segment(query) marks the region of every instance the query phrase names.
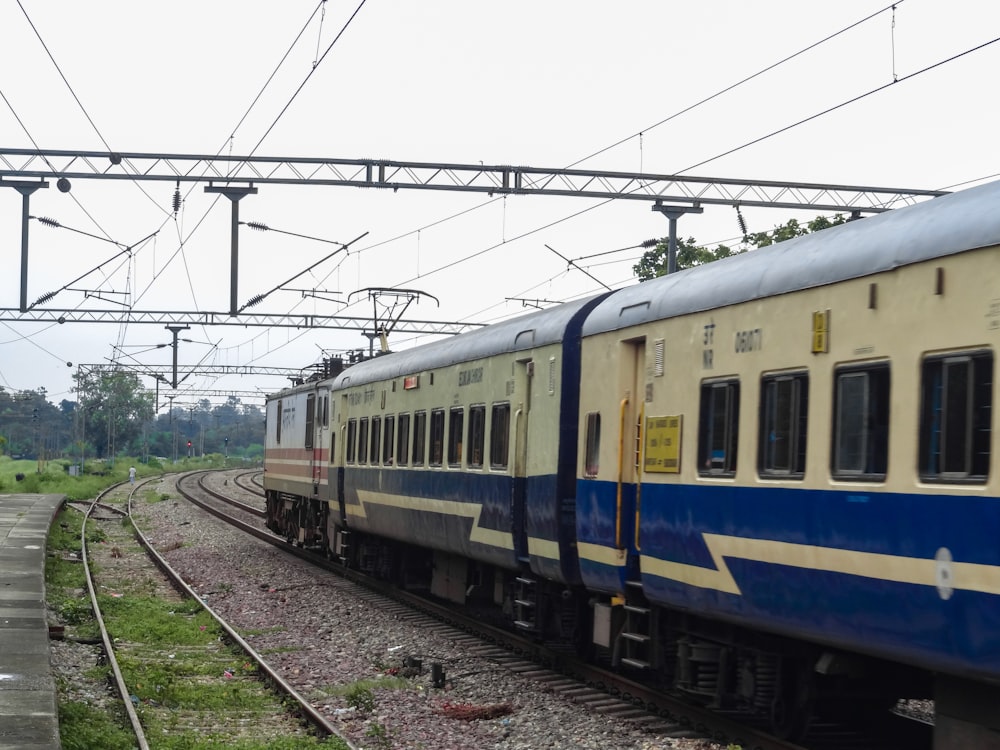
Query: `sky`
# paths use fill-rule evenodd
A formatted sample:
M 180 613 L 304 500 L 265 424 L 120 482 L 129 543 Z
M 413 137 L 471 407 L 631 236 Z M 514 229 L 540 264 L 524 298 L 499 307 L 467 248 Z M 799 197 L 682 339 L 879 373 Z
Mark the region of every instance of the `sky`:
M 621 171 L 719 178 L 956 190 L 1000 177 L 996 132 L 1000 101 L 991 91 L 1000 63 L 1000 5 L 992 0 L 827 1 L 519 0 L 491 4 L 465 0 L 282 0 L 177 0 L 168 4 L 115 0 L 4 0 L 0 13 L 0 148 L 377 159 Z M 422 291 L 405 318 L 483 324 L 636 282 L 632 269 L 644 240 L 666 236 L 668 222 L 645 202 L 542 196 L 489 197 L 458 192 L 263 185 L 240 203 L 240 218 L 278 231 L 240 230 L 239 296 L 243 302 L 314 266 L 252 309 L 254 313 L 370 316 L 373 308 L 364 288 L 397 287 Z M 30 220 L 28 301 L 58 290 L 42 307 L 89 310 L 224 312 L 229 309 L 231 204 L 197 185 L 183 184 L 180 211 L 173 213 L 174 184 L 77 179 L 67 194 L 55 189 L 55 174 L 48 188 L 31 194 L 30 214 L 59 222 L 61 229 Z M 50 401 L 75 400 L 73 375 L 81 366 L 117 363 L 132 369 L 171 364 L 170 333 L 161 324 L 52 324 L 0 321 L 0 386 L 10 391 L 46 389 Z M 181 333 L 178 362 L 297 369 L 370 343 L 356 330 L 197 326 Z M 0 189 L 0 308 L 17 309 L 20 295 L 21 194 Z M 192 376 L 170 393 L 180 405 L 201 399 L 200 391 L 257 393 L 248 404 L 289 384 L 281 376 Z M 681 219 L 678 233 L 705 246 L 741 244 L 735 208 L 711 206 Z M 750 232 L 768 231 L 792 218 L 808 221 L 820 212 L 746 207 L 740 210 Z M 397 351 L 434 339 L 397 332 L 389 341 Z M 345 254 L 322 258 L 361 235 Z

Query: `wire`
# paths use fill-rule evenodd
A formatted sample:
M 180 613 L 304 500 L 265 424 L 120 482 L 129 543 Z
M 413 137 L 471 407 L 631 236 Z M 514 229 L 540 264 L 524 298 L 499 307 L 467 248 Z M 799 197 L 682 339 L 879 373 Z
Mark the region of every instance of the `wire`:
M 619 140 L 591 154 L 569 164 L 565 168 L 572 168 L 629 141 L 636 137 L 642 137 L 646 133 L 727 93 L 827 42 L 877 17 L 883 13 L 902 4 L 906 0 L 899 1 L 883 8 L 853 23 L 750 75 L 693 104 L 686 107 L 628 137 Z M 396 241 L 485 207 L 497 201 L 498 197 L 422 226 L 418 228 L 376 244 L 360 249 L 359 253 Z
M 61 78 L 82 112 L 109 152 L 113 151 L 107 141 L 85 108 L 43 39 L 34 24 L 24 7 L 21 0 L 17 0 L 18 4 L 28 23 Z
M 319 4 L 313 11 L 285 53 L 278 62 L 274 69 L 235 126 L 231 131 L 231 135 L 225 140 L 230 144 L 236 133 L 243 124 L 263 95 L 302 37 L 308 27 L 312 22 L 320 8 L 324 8 L 323 13 L 325 17 L 325 0 L 320 0 Z M 226 143 L 217 151 L 216 156 L 226 147 Z M 314 62 L 313 67 L 319 64 Z
M 362 0 L 331 42 L 321 57 L 315 62 L 307 75 L 288 101 L 251 151 L 249 155 L 254 155 L 258 149 L 280 120 L 305 86 L 319 65 L 326 57 L 367 2 L 367 0 Z
M 571 168 L 604 153 L 637 137 L 642 138 L 643 134 L 695 109 L 780 66 L 851 30 L 891 9 L 894 11 L 897 6 L 902 4 L 905 0 L 898 1 L 859 20 L 758 71 L 708 96 L 641 130 L 572 163 L 566 168 Z
M 780 134 L 880 92 L 893 86 L 985 48 L 1000 41 L 1000 36 L 974 47 L 932 64 L 922 69 L 847 100 L 760 137 L 680 170 L 674 173 L 679 175 L 702 166 L 706 164 L 737 152 L 750 146 L 755 145 L 776 135 Z
M 362 1 L 327 48 L 326 52 L 314 62 L 310 71 L 302 82 L 248 155 L 253 155 L 277 124 L 306 84 L 319 65 L 337 42 L 365 4 L 366 0 Z M 305 30 L 312 21 L 320 7 L 324 7 L 325 0 L 321 0 L 320 4 L 313 12 L 277 66 L 234 129 L 227 142 L 231 143 L 236 132 L 260 99 L 264 91 L 270 84 L 277 72 L 287 59 L 292 49 L 297 45 Z M 188 240 L 197 231 L 217 203 L 218 197 L 198 222 L 195 227 L 188 235 Z M 179 253 L 183 256 L 183 244 L 168 260 L 161 271 L 165 269 Z M 144 289 L 140 299 L 152 287 L 156 277 Z M 185 268 L 188 274 L 188 280 L 194 294 L 193 288 L 190 277 L 190 271 L 185 263 Z M 250 337 L 252 342 L 261 336 Z M 187 195 L 194 189 L 193 185 Z M 217 154 L 222 152 L 221 147 Z M 237 348 L 242 345 L 238 343 Z

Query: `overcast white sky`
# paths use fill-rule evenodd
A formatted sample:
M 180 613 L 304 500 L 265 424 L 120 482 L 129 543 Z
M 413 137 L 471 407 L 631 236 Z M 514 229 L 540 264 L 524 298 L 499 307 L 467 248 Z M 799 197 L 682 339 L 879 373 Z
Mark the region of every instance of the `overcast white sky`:
M 328 0 L 177 0 L 167 4 L 128 0 L 7 0 L 0 5 L 0 148 L 137 151 L 170 154 L 240 154 L 525 165 L 928 189 L 957 189 L 1000 174 L 997 146 L 1000 5 L 993 0 L 923 0 L 877 1 L 571 0 L 420 0 Z M 406 317 L 428 320 L 489 322 L 526 310 L 508 297 L 567 301 L 603 287 L 544 247 L 576 260 L 666 235 L 667 221 L 643 202 L 524 196 L 492 200 L 473 194 L 264 185 L 240 204 L 240 218 L 299 235 L 344 243 L 368 231 L 363 241 L 288 286 L 349 294 L 369 286 L 418 288 L 434 296 L 410 307 Z M 230 202 L 189 186 L 176 221 L 171 210 L 173 184 L 78 180 L 63 194 L 52 181 L 31 196 L 31 215 L 55 219 L 69 230 L 30 222 L 29 302 L 65 286 L 120 251 L 102 236 L 127 246 L 156 231 L 157 237 L 89 275 L 45 304 L 52 308 L 115 309 L 117 299 L 138 310 L 228 311 Z M 10 390 L 46 388 L 51 401 L 74 400 L 72 375 L 79 363 L 169 364 L 170 333 L 159 325 L 70 324 L 59 326 L 0 322 L 0 385 Z M 216 327 L 184 332 L 179 362 L 303 368 L 327 353 L 368 347 L 358 331 Z M 241 230 L 239 296 L 243 302 L 314 264 L 334 248 L 322 241 Z M 0 309 L 19 304 L 21 195 L 0 189 L 0 240 L 6 272 L 0 276 Z M 710 207 L 681 221 L 680 234 L 707 245 L 739 243 L 735 209 Z M 368 315 L 368 299 L 348 306 L 280 290 L 253 312 Z M 608 287 L 629 285 L 638 250 L 577 261 Z M 186 380 L 184 388 L 275 391 L 288 383 L 278 378 L 197 378 Z M 817 214 L 745 207 L 750 232 Z M 688 112 L 682 110 L 832 35 L 832 39 Z M 723 157 L 716 157 L 785 127 L 790 129 Z M 395 349 L 417 343 L 400 333 Z

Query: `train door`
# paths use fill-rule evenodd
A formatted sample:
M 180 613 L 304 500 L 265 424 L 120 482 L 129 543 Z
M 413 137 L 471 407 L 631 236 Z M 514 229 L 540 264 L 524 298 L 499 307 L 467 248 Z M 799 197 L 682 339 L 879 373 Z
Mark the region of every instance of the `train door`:
M 644 410 L 646 397 L 646 369 L 645 338 L 623 341 L 619 375 L 620 388 L 618 441 L 617 446 L 618 469 L 616 499 L 616 547 L 621 550 L 627 550 L 630 557 L 635 554 L 638 540 L 638 524 L 641 505 L 641 476 Z M 628 568 L 636 562 L 630 559 Z
M 307 395 L 306 403 L 304 447 L 308 453 L 309 471 L 312 487 L 312 493 L 314 497 L 318 495 L 320 480 L 320 473 L 322 469 L 322 462 L 317 458 L 321 452 L 321 443 L 317 448 L 317 422 L 316 418 L 317 400 L 317 394 L 313 392 Z
M 525 510 L 528 472 L 528 425 L 531 402 L 531 389 L 534 372 L 534 363 L 531 359 L 515 361 L 512 384 L 513 434 L 514 440 L 511 509 L 512 530 L 516 557 L 527 562 L 528 557 L 527 540 L 525 528 Z
M 335 406 L 335 396 L 331 396 L 332 420 L 331 432 L 330 473 L 329 478 L 332 496 L 327 521 L 328 528 L 327 535 L 333 554 L 348 563 L 350 542 L 345 503 L 345 468 L 347 460 L 352 457 L 354 435 L 348 429 L 348 396 L 343 392 L 340 397 L 340 407 Z

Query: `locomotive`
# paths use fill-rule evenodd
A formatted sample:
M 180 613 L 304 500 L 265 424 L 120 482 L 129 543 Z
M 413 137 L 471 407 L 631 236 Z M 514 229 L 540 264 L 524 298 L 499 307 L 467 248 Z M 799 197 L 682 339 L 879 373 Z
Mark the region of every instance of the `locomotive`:
M 612 292 L 546 309 L 406 351 L 378 356 L 268 397 L 264 480 L 269 528 L 303 545 L 319 547 L 346 563 L 460 604 L 492 609 L 512 626 L 672 687 L 710 705 L 747 707 L 765 715 L 784 735 L 801 735 L 810 717 L 829 712 L 883 710 L 901 697 L 935 696 L 940 747 L 963 732 L 990 732 L 995 720 L 971 707 L 965 695 L 1000 695 L 1000 482 L 992 449 L 995 351 L 1000 334 L 1000 183 L 992 183 L 835 227 Z

